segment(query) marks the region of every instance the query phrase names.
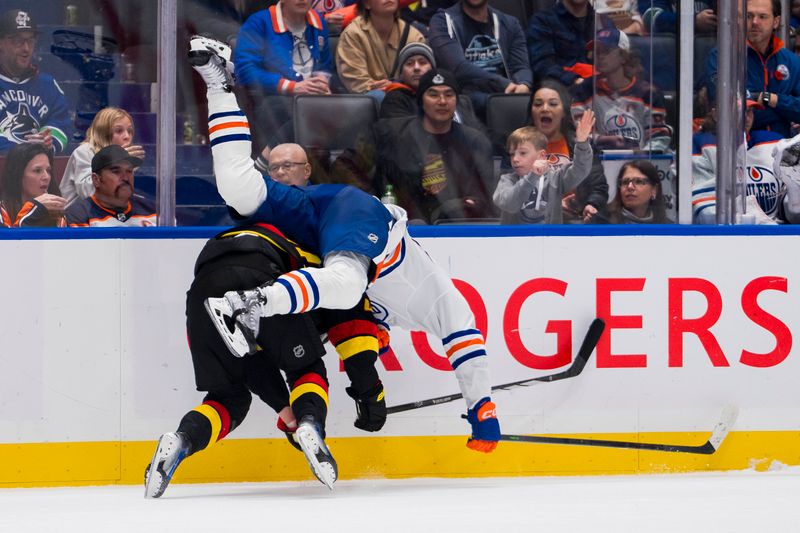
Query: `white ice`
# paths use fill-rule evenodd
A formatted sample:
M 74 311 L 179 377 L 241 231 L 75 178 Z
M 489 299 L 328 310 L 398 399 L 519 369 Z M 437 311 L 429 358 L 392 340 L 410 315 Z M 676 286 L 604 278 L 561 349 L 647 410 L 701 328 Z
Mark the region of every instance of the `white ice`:
M 772 533 L 800 531 L 800 468 L 788 468 L 778 471 L 595 477 L 553 477 L 454 479 L 360 480 L 338 482 L 332 492 L 317 482 L 198 484 L 172 484 L 160 500 L 144 500 L 142 486 L 118 486 L 38 489 L 0 489 L 0 532 L 89 533 L 93 532 L 182 533 L 233 531 L 316 532 L 322 533 L 447 532 L 589 532 L 593 533 L 666 532 L 738 533 L 760 531 Z

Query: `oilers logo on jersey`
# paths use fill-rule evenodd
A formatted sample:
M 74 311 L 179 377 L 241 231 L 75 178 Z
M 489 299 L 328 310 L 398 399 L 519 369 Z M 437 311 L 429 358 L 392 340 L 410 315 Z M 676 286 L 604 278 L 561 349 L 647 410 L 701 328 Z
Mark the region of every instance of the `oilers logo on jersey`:
M 568 155 L 557 153 L 547 153 L 547 161 L 549 165 L 554 171 L 558 171 L 564 166 L 572 162 Z
M 769 216 L 774 218 L 777 212 L 780 187 L 772 169 L 758 165 L 748 167 L 747 171 L 746 194 L 755 196 L 761 209 Z
M 27 135 L 38 131 L 41 126 L 31 112 L 29 106 L 23 102 L 19 102 L 14 113 L 11 111 L 10 106 L 6 106 L 4 117 L 0 121 L 0 136 L 4 137 L 14 143 L 23 143 Z M 2 99 L 5 100 L 5 94 Z
M 643 137 L 642 127 L 633 115 L 618 109 L 609 109 L 604 118 L 604 130 L 607 135 L 617 136 L 631 140 L 632 144 L 639 145 Z

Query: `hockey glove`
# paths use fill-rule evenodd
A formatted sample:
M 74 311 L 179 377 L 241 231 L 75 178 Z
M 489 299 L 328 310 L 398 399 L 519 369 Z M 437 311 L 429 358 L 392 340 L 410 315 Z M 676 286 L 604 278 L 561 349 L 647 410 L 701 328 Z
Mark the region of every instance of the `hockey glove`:
M 773 150 L 773 170 L 776 177 L 788 186 L 795 184 L 795 186 L 800 185 L 800 135 L 796 137 L 779 141 Z
M 469 449 L 486 453 L 490 453 L 496 448 L 501 435 L 500 430 L 499 423 L 496 417 L 496 407 L 489 397 L 485 397 L 478 402 L 472 409 L 469 409 L 466 417 L 472 428 L 472 433 L 466 444 Z
M 388 352 L 390 349 L 390 335 L 388 330 L 382 327 L 378 326 L 377 331 L 377 336 L 379 347 L 378 351 L 378 355 L 381 356 Z
M 353 387 L 346 387 L 346 393 L 355 400 L 357 413 L 357 417 L 354 423 L 355 427 L 364 431 L 375 432 L 381 429 L 385 423 L 387 415 L 387 411 L 384 393 L 384 389 L 382 383 L 378 382 L 376 386 L 364 393 L 359 395 Z

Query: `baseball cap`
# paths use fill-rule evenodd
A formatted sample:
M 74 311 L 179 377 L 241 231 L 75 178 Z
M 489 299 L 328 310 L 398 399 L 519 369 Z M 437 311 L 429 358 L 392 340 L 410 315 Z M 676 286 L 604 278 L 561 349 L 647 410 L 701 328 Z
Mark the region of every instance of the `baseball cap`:
M 98 173 L 102 170 L 108 167 L 119 163 L 125 161 L 129 162 L 134 168 L 142 165 L 144 160 L 130 155 L 125 149 L 120 146 L 112 144 L 102 149 L 93 156 L 91 164 L 92 173 Z
M 590 41 L 586 48 L 590 50 L 594 49 L 595 41 L 608 48 L 619 48 L 628 51 L 630 50 L 630 41 L 627 35 L 615 28 L 609 28 L 600 30 L 596 33 L 595 40 Z
M 12 9 L 4 12 L 0 17 L 0 36 L 4 36 L 13 33 L 25 31 L 38 33 L 37 26 L 35 22 L 28 11 L 17 9 Z
M 447 86 L 453 89 L 456 93 L 460 93 L 460 87 L 454 74 L 447 70 L 443 69 L 431 69 L 420 78 L 419 85 L 417 91 L 417 97 L 421 100 L 423 94 L 432 87 L 437 86 Z
M 411 57 L 417 55 L 424 56 L 429 62 L 434 69 L 436 66 L 433 51 L 427 44 L 419 42 L 412 42 L 404 46 L 399 53 L 397 62 L 398 68 L 398 73 L 400 72 L 404 63 Z

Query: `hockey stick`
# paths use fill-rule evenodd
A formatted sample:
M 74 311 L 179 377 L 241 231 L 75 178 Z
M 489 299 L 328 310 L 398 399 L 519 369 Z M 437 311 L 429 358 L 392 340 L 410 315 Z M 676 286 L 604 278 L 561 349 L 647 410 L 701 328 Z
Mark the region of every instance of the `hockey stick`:
M 571 378 L 580 374 L 584 368 L 591 354 L 598 342 L 605 328 L 603 319 L 595 318 L 590 326 L 583 340 L 579 350 L 572 364 L 566 370 L 553 374 L 495 386 L 491 387 L 491 391 L 504 390 L 531 385 L 542 382 L 546 383 Z M 463 398 L 462 394 L 458 393 L 449 395 L 392 406 L 387 408 L 387 414 L 392 414 L 439 404 L 446 403 Z
M 535 435 L 501 435 L 500 440 L 504 441 L 534 443 L 571 445 L 629 449 L 709 455 L 717 451 L 733 426 L 738 416 L 738 408 L 729 405 L 723 411 L 720 420 L 715 427 L 709 439 L 703 444 L 694 446 L 688 445 L 663 444 L 579 438 L 539 436 Z

